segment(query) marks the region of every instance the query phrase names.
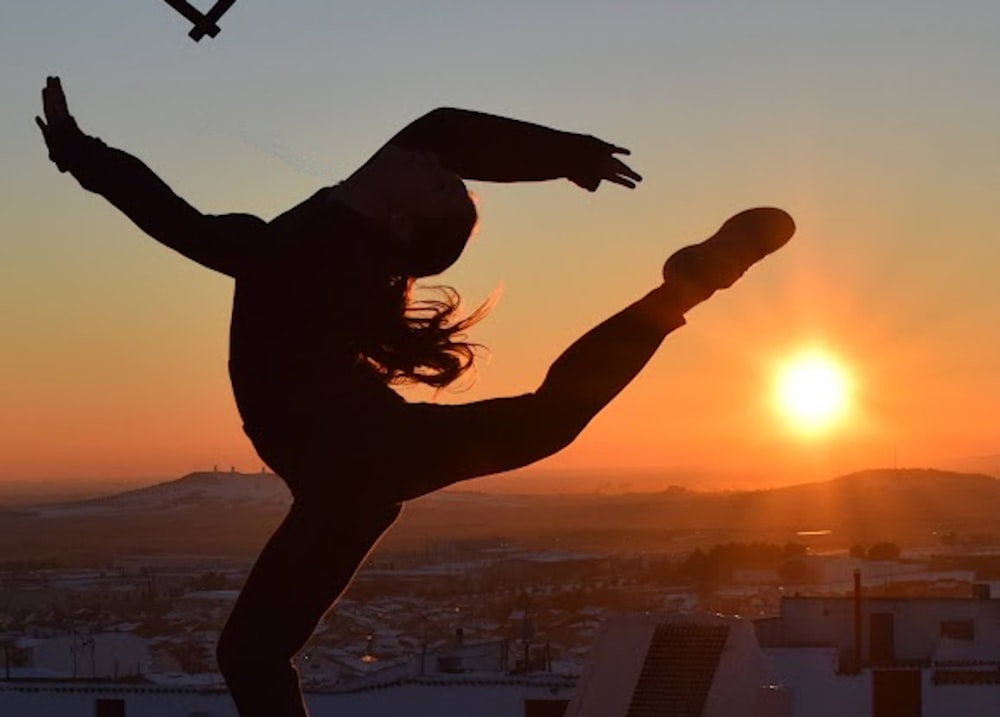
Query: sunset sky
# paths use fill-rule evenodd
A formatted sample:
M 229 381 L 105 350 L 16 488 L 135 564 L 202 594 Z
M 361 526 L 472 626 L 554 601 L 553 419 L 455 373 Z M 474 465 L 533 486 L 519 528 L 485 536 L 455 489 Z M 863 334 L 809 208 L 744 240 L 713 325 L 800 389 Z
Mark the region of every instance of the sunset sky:
M 631 165 L 646 178 L 635 192 L 608 185 L 592 196 L 566 182 L 514 186 L 472 184 L 481 200 L 481 230 L 461 261 L 444 276 L 473 307 L 497 290 L 499 304 L 471 336 L 491 349 L 471 389 L 440 394 L 435 400 L 461 402 L 533 390 L 556 355 L 583 331 L 657 285 L 663 260 L 678 247 L 706 237 L 734 212 L 757 205 L 781 206 L 795 216 L 799 232 L 787 247 L 689 316 L 688 326 L 669 337 L 647 370 L 565 452 L 537 466 L 543 470 L 703 475 L 706 487 L 764 486 L 827 478 L 852 470 L 890 465 L 950 467 L 1000 453 L 1000 218 L 997 195 L 1000 185 L 1000 7 L 994 1 L 760 2 L 382 0 L 271 2 L 240 0 L 221 21 L 221 35 L 195 43 L 186 36 L 190 25 L 161 0 L 4 0 L 0 16 L 0 481 L 175 477 L 216 464 L 251 471 L 261 465 L 240 427 L 225 368 L 232 281 L 195 265 L 142 235 L 128 220 L 50 165 L 34 119 L 46 75 L 61 75 L 71 110 L 84 130 L 142 158 L 176 191 L 205 212 L 245 211 L 268 219 L 349 173 L 405 123 L 437 105 L 469 107 L 595 135 L 632 149 Z M 800 432 L 775 408 L 775 373 L 793 355 L 817 349 L 836 359 L 851 379 L 850 406 L 826 431 Z M 531 475 L 505 485 L 572 490 L 572 482 Z

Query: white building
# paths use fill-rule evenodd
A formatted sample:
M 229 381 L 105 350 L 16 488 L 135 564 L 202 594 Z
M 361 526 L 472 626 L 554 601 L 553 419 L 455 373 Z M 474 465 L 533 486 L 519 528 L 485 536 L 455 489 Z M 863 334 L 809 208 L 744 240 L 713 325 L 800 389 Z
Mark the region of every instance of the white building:
M 519 677 L 481 674 L 447 677 L 411 678 L 383 684 L 371 684 L 349 690 L 305 694 L 312 717 L 440 717 L 450 715 L 474 715 L 478 717 L 549 717 L 560 713 L 551 711 L 553 705 L 562 710 L 573 688 L 573 680 L 552 675 L 540 675 Z M 96 717 L 238 717 L 226 692 L 185 687 L 170 688 L 162 686 L 54 683 L 0 683 L 0 715 L 22 717 L 64 717 L 70 715 L 92 715 Z
M 609 620 L 598 635 L 589 661 L 567 706 L 566 717 L 668 717 L 681 716 L 732 717 L 754 714 L 744 710 L 752 707 L 763 687 L 774 684 L 775 672 L 758 646 L 751 621 L 707 615 L 645 615 L 623 617 Z
M 19 638 L 8 645 L 4 657 L 8 664 L 12 662 L 22 668 L 35 671 L 39 674 L 60 675 L 66 678 L 96 678 L 113 679 L 148 673 L 152 664 L 146 639 L 128 633 L 120 632 L 102 633 L 76 633 L 44 638 Z
M 782 600 L 780 617 L 755 622 L 718 616 L 642 616 L 613 619 L 605 623 L 567 709 L 566 717 L 993 717 L 1000 714 L 1000 600 L 991 600 L 984 591 L 971 598 L 863 598 L 859 590 L 853 597 L 790 597 Z
M 467 715 L 482 717 L 994 717 L 1000 714 L 1000 602 L 981 589 L 971 598 L 864 598 L 859 588 L 852 597 L 784 597 L 779 617 L 756 621 L 713 615 L 644 615 L 613 618 L 603 623 L 581 677 L 543 673 L 518 675 L 479 671 L 417 676 L 375 675 L 360 683 L 306 695 L 313 717 L 365 717 Z M 100 717 L 235 717 L 235 711 L 224 689 L 206 687 L 14 679 L 0 682 L 0 716 L 49 717 L 76 714 Z M 453 654 L 463 658 L 456 668 L 466 666 L 464 647 Z

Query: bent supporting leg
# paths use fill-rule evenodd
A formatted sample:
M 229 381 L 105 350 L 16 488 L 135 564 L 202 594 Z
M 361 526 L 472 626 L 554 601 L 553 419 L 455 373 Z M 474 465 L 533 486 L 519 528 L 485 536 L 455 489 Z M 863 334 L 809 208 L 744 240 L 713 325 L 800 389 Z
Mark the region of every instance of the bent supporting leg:
M 294 504 L 287 517 L 266 545 L 249 576 L 220 637 L 217 652 L 219 666 L 241 717 L 308 717 L 292 659 L 308 640 L 318 622 L 348 585 L 357 568 L 400 511 L 398 506 L 379 506 L 367 511 L 355 505 L 350 511 L 339 510 L 321 502 L 308 505 Z

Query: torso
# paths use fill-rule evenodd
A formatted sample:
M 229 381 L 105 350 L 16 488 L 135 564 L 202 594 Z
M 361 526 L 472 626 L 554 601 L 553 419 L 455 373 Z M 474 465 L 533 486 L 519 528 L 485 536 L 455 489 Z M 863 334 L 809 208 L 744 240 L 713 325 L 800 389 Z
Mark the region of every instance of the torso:
M 269 224 L 261 253 L 251 267 L 237 278 L 230 335 L 230 373 L 236 402 L 249 434 L 259 433 L 278 423 L 315 422 L 319 417 L 337 412 L 338 404 L 355 403 L 360 393 L 376 400 L 402 400 L 359 362 L 351 342 L 366 296 L 358 278 L 370 270 L 371 254 L 358 224 L 348 212 L 328 210 L 316 196 Z

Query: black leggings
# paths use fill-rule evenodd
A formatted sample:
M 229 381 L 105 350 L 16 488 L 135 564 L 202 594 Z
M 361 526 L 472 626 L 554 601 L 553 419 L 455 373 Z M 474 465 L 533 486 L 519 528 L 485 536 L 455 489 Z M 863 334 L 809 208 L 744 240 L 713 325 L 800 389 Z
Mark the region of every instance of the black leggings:
M 306 717 L 298 677 L 292 661 L 320 620 L 347 587 L 360 564 L 399 514 L 401 503 L 462 480 L 522 467 L 563 449 L 640 372 L 668 333 L 685 323 L 670 287 L 663 285 L 577 339 L 554 363 L 538 390 L 530 394 L 457 405 L 393 402 L 368 411 L 363 405 L 349 417 L 350 429 L 330 424 L 326 435 L 285 447 L 262 434 L 256 444 L 263 457 L 291 487 L 295 500 L 286 518 L 264 548 L 242 590 L 218 643 L 218 661 L 241 717 Z

